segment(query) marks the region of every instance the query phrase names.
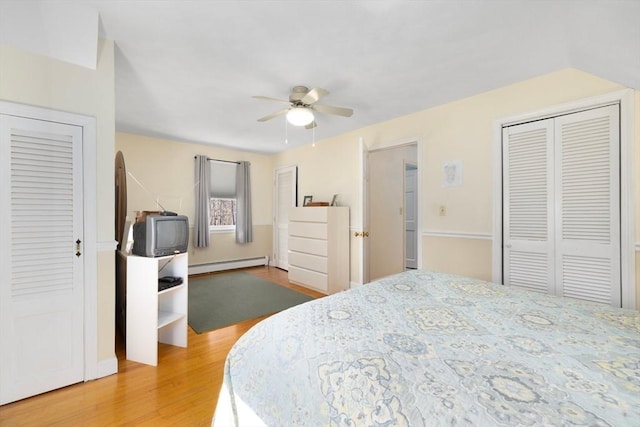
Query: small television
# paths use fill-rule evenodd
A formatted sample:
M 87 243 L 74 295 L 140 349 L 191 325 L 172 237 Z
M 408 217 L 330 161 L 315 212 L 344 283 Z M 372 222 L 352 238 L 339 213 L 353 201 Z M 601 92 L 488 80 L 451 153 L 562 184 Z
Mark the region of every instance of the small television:
M 189 231 L 188 216 L 171 214 L 167 214 L 151 215 L 147 215 L 144 220 L 133 225 L 133 243 L 132 252 L 136 255 L 148 257 L 155 257 L 171 255 L 186 252 L 188 248 Z

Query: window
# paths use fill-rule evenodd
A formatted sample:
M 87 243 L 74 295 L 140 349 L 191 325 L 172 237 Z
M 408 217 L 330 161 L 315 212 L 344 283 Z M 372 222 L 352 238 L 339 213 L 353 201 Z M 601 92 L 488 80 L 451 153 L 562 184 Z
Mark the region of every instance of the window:
M 236 222 L 236 174 L 237 164 L 234 162 L 210 161 L 211 170 L 210 195 L 209 205 L 210 209 L 209 227 L 210 231 L 230 231 L 235 230 Z
M 209 224 L 211 229 L 221 230 L 226 229 L 235 229 L 236 221 L 236 199 L 222 198 L 216 198 L 212 197 L 210 200 L 210 219 Z

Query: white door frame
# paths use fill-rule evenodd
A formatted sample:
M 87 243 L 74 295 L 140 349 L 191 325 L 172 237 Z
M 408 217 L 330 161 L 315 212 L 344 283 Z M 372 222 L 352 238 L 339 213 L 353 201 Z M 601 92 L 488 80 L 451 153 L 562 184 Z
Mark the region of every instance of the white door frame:
M 418 137 L 410 137 L 387 142 L 375 143 L 368 147 L 368 153 L 375 151 L 396 148 L 409 145 L 416 145 L 417 183 L 416 187 L 417 195 L 416 233 L 418 237 L 417 246 L 417 268 L 422 269 L 422 224 L 423 196 L 421 191 L 422 185 L 423 163 L 423 148 L 422 139 Z M 361 259 L 362 266 L 369 266 L 368 260 Z M 370 208 L 368 206 L 362 206 L 362 210 Z M 361 143 L 365 142 L 361 138 Z M 368 204 L 368 200 L 365 202 Z
M 634 224 L 634 197 L 633 190 L 634 174 L 634 128 L 633 121 L 635 116 L 634 101 L 634 90 L 626 89 L 607 94 L 559 105 L 528 113 L 496 119 L 493 125 L 493 158 L 494 162 L 493 211 L 492 280 L 497 283 L 503 283 L 503 269 L 502 248 L 503 242 L 502 225 L 502 190 L 503 186 L 502 173 L 502 128 L 506 126 L 538 120 L 612 104 L 620 104 L 620 182 L 621 236 L 621 258 L 622 307 L 636 309 L 635 259 Z
M 360 224 L 355 226 L 355 238 L 361 240 L 356 240 L 358 244 L 360 258 L 359 269 L 359 278 L 358 285 L 363 285 L 369 282 L 369 246 L 368 242 L 369 222 L 369 197 L 368 154 L 368 150 L 363 137 L 359 137 L 358 147 L 360 159 L 359 165 L 360 191 L 358 203 L 361 209 Z
M 406 196 L 407 180 L 407 176 L 408 166 L 414 167 L 417 173 L 418 169 L 417 162 L 411 162 L 403 161 L 403 187 L 404 191 L 403 198 L 403 219 L 405 226 L 404 234 L 405 236 L 405 244 L 403 248 L 404 269 L 407 270 L 406 235 L 406 226 L 407 208 L 406 210 L 407 203 Z M 414 198 L 414 202 L 415 216 L 414 221 L 417 226 L 417 220 L 418 220 L 417 216 L 418 204 L 417 205 L 418 199 L 417 184 L 418 178 L 416 173 L 415 179 Z M 418 257 L 417 247 L 419 239 L 419 235 L 416 227 L 415 234 L 415 245 L 416 267 L 417 269 Z
M 0 101 L 0 113 L 15 116 L 79 126 L 83 128 L 82 136 L 83 150 L 83 194 L 84 228 L 82 248 L 84 264 L 84 381 L 99 378 L 98 347 L 98 330 L 97 271 L 97 230 L 96 191 L 97 180 L 96 175 L 96 119 L 89 116 L 10 102 Z

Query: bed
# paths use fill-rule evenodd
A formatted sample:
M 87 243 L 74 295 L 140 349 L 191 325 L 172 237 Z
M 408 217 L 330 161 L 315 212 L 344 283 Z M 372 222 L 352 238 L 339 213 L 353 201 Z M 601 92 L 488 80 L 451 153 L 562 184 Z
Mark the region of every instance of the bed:
M 462 277 L 419 270 L 414 270 L 288 309 L 257 324 L 238 340 L 228 355 L 224 370 L 224 381 L 213 420 L 215 426 L 241 425 L 294 426 L 450 426 L 539 425 L 640 426 L 640 312 L 571 299 L 551 296 Z

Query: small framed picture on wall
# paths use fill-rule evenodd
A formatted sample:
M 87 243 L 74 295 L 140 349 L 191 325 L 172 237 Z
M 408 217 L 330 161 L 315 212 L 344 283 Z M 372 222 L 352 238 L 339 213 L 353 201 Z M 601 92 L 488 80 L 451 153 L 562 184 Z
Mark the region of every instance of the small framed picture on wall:
M 443 187 L 456 187 L 462 185 L 462 171 L 463 167 L 461 161 L 450 161 L 443 163 L 443 169 L 442 167 L 443 175 Z

